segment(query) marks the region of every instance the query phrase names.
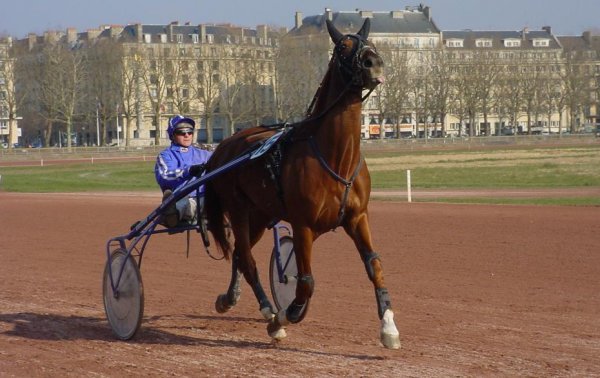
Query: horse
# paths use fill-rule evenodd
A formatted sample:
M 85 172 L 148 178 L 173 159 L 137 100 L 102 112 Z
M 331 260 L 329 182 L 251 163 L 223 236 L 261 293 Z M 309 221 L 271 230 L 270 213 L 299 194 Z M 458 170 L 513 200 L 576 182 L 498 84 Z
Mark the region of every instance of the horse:
M 380 324 L 380 341 L 387 348 L 400 349 L 400 340 L 383 274 L 382 264 L 378 254 L 374 252 L 367 210 L 371 187 L 370 176 L 360 148 L 362 94 L 364 89 L 370 91 L 383 82 L 383 61 L 368 38 L 371 21 L 367 18 L 357 34 L 342 34 L 330 21 L 326 19 L 328 33 L 334 45 L 333 53 L 326 72 L 305 120 L 288 126 L 290 131 L 276 149 L 277 153 L 268 154 L 215 178 L 206 184 L 205 204 L 209 228 L 217 246 L 232 263 L 232 275 L 227 293 L 218 296 L 215 306 L 218 312 L 223 313 L 235 305 L 240 295 L 240 273 L 244 276 L 256 296 L 262 314 L 268 320 L 267 331 L 271 338 L 278 341 L 287 336 L 285 326 L 302 321 L 307 312 L 309 302 L 314 290 L 314 280 L 311 272 L 312 244 L 319 236 L 341 226 L 354 243 L 365 266 L 367 274 L 374 287 Z M 281 220 L 288 222 L 293 230 L 293 245 L 298 273 L 295 298 L 287 308 L 275 313 L 261 285 L 252 250 L 266 229 Z M 247 151 L 276 132 L 272 127 L 256 126 L 236 133 L 219 144 L 208 163 L 208 171 L 215 169 Z M 233 253 L 228 237 L 228 231 L 234 235 Z

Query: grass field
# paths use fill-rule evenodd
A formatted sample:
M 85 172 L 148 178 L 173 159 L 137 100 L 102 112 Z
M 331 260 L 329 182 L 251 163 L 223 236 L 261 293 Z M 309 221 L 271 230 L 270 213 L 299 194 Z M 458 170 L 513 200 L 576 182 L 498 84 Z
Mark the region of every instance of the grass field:
M 521 149 L 473 151 L 366 152 L 366 160 L 371 173 L 374 189 L 400 189 L 406 187 L 406 170 L 411 169 L 412 189 L 517 188 L 539 188 L 600 187 L 600 147 L 596 145 L 579 147 L 560 147 L 538 148 L 525 147 Z M 0 190 L 18 192 L 69 192 L 92 191 L 157 191 L 153 173 L 153 161 L 143 162 L 127 162 L 58 164 L 40 167 L 0 167 Z M 575 199 L 524 199 L 520 200 L 470 199 L 450 200 L 456 202 L 546 203 L 557 204 L 589 204 L 600 205 L 600 199 L 590 198 Z

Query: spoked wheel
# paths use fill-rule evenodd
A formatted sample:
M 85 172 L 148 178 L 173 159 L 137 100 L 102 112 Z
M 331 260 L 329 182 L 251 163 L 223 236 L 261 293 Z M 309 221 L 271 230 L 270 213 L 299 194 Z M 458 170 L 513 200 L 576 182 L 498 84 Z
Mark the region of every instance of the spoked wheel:
M 106 264 L 103 277 L 103 297 L 106 316 L 114 334 L 121 340 L 128 340 L 132 338 L 138 330 L 140 326 L 143 314 L 144 306 L 143 286 L 139 269 L 137 264 L 132 256 L 128 256 L 126 252 L 122 249 L 117 249 L 112 254 L 110 261 Z M 111 285 L 110 272 L 112 271 L 113 281 L 116 285 L 122 266 L 124 271 L 114 293 Z M 111 268 L 109 271 L 109 262 Z
M 279 262 L 277 260 L 277 254 L 276 247 L 273 248 L 270 263 L 270 280 L 271 292 L 276 306 L 278 310 L 286 309 L 296 296 L 297 276 L 298 272 L 296 262 L 293 245 L 293 241 L 291 237 L 286 235 L 279 239 L 280 246 L 279 257 Z M 278 268 L 278 263 L 282 270 L 283 275 L 280 280 Z

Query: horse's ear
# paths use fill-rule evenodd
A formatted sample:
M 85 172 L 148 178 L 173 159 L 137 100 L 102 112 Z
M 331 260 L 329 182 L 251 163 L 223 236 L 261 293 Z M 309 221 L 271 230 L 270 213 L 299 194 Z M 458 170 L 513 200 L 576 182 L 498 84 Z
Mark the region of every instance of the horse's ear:
M 357 34 L 361 36 L 365 39 L 367 39 L 370 31 L 370 18 L 366 18 L 361 28 L 358 32 Z
M 329 34 L 334 44 L 336 44 L 343 38 L 343 34 L 337 30 L 337 29 L 333 24 L 333 22 L 328 19 L 326 19 L 326 23 Z

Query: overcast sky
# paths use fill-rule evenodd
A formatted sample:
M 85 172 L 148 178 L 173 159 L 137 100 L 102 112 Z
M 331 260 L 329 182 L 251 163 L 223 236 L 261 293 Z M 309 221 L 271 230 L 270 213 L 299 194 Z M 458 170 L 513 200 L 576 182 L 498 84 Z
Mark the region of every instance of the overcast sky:
M 0 0 L 0 35 L 10 35 L 17 38 L 23 38 L 30 32 L 40 34 L 47 30 L 64 30 L 68 27 L 74 27 L 80 32 L 106 24 L 117 24 L 124 25 L 129 23 L 166 24 L 172 21 L 198 23 L 232 23 L 240 26 L 253 27 L 259 24 L 293 27 L 295 11 L 301 11 L 304 16 L 322 14 L 326 6 L 335 11 L 351 11 L 357 9 L 377 11 L 403 10 L 406 6 L 418 5 L 418 1 L 380 0 L 298 0 L 294 1 L 278 0 L 262 0 L 258 1 L 244 0 L 100 0 Z M 526 26 L 532 29 L 538 29 L 549 24 L 556 35 L 579 35 L 586 30 L 600 31 L 600 0 L 429 0 L 422 3 L 431 7 L 434 20 L 441 30 L 519 30 Z

